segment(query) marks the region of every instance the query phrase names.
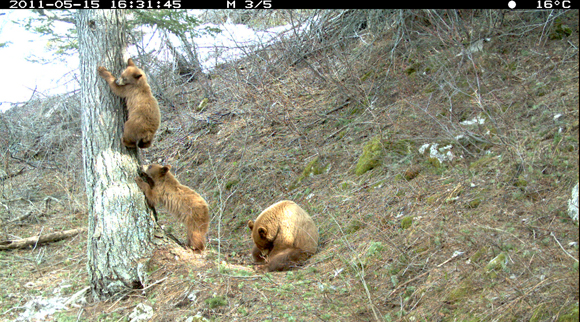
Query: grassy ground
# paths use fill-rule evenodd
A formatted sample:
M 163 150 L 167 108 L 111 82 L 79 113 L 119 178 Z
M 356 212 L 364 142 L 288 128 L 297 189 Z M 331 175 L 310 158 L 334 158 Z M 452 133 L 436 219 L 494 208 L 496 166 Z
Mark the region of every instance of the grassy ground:
M 47 319 L 57 321 L 130 321 L 138 311 L 152 308 L 151 321 L 578 321 L 578 226 L 567 216 L 567 201 L 578 180 L 578 12 L 559 13 L 558 20 L 544 15 L 508 13 L 503 15 L 466 13 L 459 17 L 421 13 L 398 20 L 399 26 L 376 34 L 361 32 L 361 37 L 308 52 L 301 60 L 289 59 L 280 48 L 273 48 L 267 64 L 252 56 L 234 66 L 224 66 L 209 79 L 161 89 L 166 93 L 160 100 L 163 118 L 155 146 L 142 152 L 144 160 L 171 164 L 179 181 L 197 190 L 210 204 L 212 219 L 207 252 L 197 256 L 177 247 L 161 246 L 150 261 L 149 286 L 108 302 L 74 301 Z M 73 132 L 25 151 L 9 141 L 12 134 L 6 130 L 5 176 L 25 169 L 22 173 L 2 181 L 2 240 L 84 226 L 86 219 L 80 163 L 79 133 Z M 0 252 L 0 320 L 16 320 L 25 310 L 24 305 L 33 298 L 67 298 L 87 287 L 85 236 L 23 250 Z M 252 243 L 245 223 L 280 199 L 293 199 L 310 213 L 320 229 L 320 248 L 304 268 L 287 273 L 256 273 L 249 254 Z M 483 51 L 458 53 L 468 46 L 460 27 L 476 35 L 491 22 L 500 24 L 483 44 Z M 52 105 L 44 103 L 3 114 L 5 124 L 26 116 L 45 115 Z M 161 208 L 159 223 L 183 240 L 184 230 Z M 49 134 L 42 133 L 21 140 L 33 147 Z M 197 106 L 207 96 L 209 101 L 202 109 Z M 51 129 L 62 123 L 41 124 Z M 10 220 L 31 213 L 24 220 Z M 207 95 L 210 81 L 213 95 Z

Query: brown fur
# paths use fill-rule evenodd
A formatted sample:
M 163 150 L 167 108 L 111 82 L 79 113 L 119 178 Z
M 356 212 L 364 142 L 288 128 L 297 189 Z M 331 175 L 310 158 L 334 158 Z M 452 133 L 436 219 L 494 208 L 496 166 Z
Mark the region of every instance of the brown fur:
M 148 166 L 143 166 L 143 171 L 151 180 L 144 181 L 141 177 L 136 177 L 135 179 L 139 187 L 145 194 L 148 203 L 152 208 L 158 203 L 162 203 L 164 207 L 181 221 L 187 229 L 187 245 L 195 250 L 203 251 L 205 248 L 205 236 L 207 233 L 209 225 L 209 211 L 208 206 L 204 199 L 195 191 L 182 184 L 169 172 L 171 165 L 163 166 L 156 164 L 152 164 Z
M 276 203 L 264 210 L 257 218 L 255 224 L 251 219 L 248 224 L 255 245 L 252 250 L 252 255 L 255 261 L 259 263 L 265 263 L 264 268 L 268 271 L 282 271 L 290 269 L 301 264 L 316 252 L 318 244 L 318 231 L 316 226 L 310 216 L 300 207 L 292 201 L 285 200 Z
M 129 59 L 127 68 L 122 72 L 121 77 L 117 79 L 104 67 L 98 67 L 99 75 L 106 80 L 114 94 L 121 97 L 126 98 L 128 113 L 128 119 L 124 125 L 124 131 L 122 139 L 123 144 L 127 147 L 134 148 L 137 146 L 141 148 L 147 148 L 151 146 L 153 138 L 160 124 L 160 113 L 157 101 L 153 96 L 145 75 L 142 70 L 136 67 L 131 59 Z

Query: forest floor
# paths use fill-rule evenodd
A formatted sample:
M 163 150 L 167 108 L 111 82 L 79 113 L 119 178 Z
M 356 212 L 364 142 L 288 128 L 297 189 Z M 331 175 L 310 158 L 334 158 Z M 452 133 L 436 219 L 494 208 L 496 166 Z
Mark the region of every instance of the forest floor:
M 177 178 L 207 199 L 212 217 L 207 251 L 199 255 L 177 246 L 158 247 L 149 263 L 150 273 L 147 286 L 105 302 L 92 302 L 88 288 L 86 235 L 12 251 L 0 251 L 0 321 L 139 321 L 138 314 L 146 321 L 579 321 L 578 226 L 568 215 L 568 202 L 579 175 L 579 107 L 578 10 L 563 14 L 546 29 L 547 22 L 510 13 L 481 49 L 461 55 L 461 45 L 444 39 L 441 21 L 415 19 L 418 32 L 407 31 L 412 43 L 396 42 L 396 31 L 369 38 L 355 38 L 342 47 L 313 51 L 299 59 L 276 60 L 277 64 L 259 64 L 256 56 L 214 72 L 210 79 L 164 88 L 159 100 L 163 119 L 153 147 L 142 151 L 142 160 L 171 165 Z M 69 127 L 64 120 L 81 112 L 58 112 L 54 107 L 74 109 L 70 101 L 50 102 L 10 110 L 2 115 L 2 139 L 11 150 L 3 158 L 0 241 L 87 226 L 80 146 L 80 132 L 54 137 Z M 302 268 L 287 272 L 260 273 L 249 256 L 252 244 L 246 223 L 271 204 L 282 199 L 294 200 L 312 216 L 320 231 L 319 251 Z M 159 223 L 183 241 L 184 229 L 161 207 Z M 49 134 L 20 136 L 9 125 L 24 119 Z M 471 16 L 466 25 L 475 30 L 485 17 Z M 55 123 L 42 123 L 48 112 Z M 41 143 L 41 148 L 16 149 Z M 20 145 L 8 142 L 16 136 Z

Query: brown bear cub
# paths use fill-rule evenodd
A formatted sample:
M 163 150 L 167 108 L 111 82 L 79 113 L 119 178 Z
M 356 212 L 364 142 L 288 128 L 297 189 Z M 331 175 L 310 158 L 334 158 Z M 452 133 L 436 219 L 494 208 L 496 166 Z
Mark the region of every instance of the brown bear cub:
M 318 244 L 318 231 L 316 225 L 308 214 L 300 207 L 292 201 L 285 200 L 276 203 L 264 210 L 257 218 L 254 223 L 251 219 L 248 224 L 255 245 L 252 251 L 252 255 L 255 261 L 259 263 L 266 263 L 263 267 L 266 271 L 281 271 L 288 270 L 301 264 L 316 252 Z
M 148 177 L 146 182 L 139 176 L 134 179 L 139 187 L 145 194 L 148 203 L 152 208 L 158 203 L 162 203 L 165 208 L 182 222 L 186 228 L 187 232 L 187 245 L 193 249 L 202 252 L 205 248 L 205 238 L 209 225 L 209 209 L 207 203 L 197 192 L 181 184 L 169 171 L 172 167 L 169 165 L 163 166 L 156 164 L 152 164 L 147 166 L 143 166 L 143 171 Z
M 124 125 L 124 130 L 122 142 L 126 147 L 133 148 L 137 146 L 141 148 L 147 148 L 151 146 L 154 135 L 160 124 L 160 112 L 157 101 L 153 96 L 145 74 L 141 69 L 137 68 L 131 59 L 129 59 L 127 68 L 122 72 L 121 77 L 117 79 L 104 67 L 98 67 L 99 76 L 106 80 L 114 94 L 126 99 L 128 114 L 128 119 Z

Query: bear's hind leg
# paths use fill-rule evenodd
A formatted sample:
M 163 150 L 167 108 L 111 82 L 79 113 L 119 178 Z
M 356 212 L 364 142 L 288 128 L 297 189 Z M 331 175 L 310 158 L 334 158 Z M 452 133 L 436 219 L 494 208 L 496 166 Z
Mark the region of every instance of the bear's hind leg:
M 269 258 L 269 262 L 267 266 L 268 271 L 282 271 L 289 270 L 296 267 L 301 265 L 304 261 L 310 257 L 310 253 L 304 251 L 300 249 L 294 248 L 289 248 L 281 251 L 274 255 Z
M 184 222 L 187 232 L 187 246 L 191 247 L 195 251 L 202 252 L 205 248 L 205 232 L 201 231 L 195 227 L 194 223 L 192 218 Z
M 187 246 L 193 249 L 202 252 L 205 248 L 205 244 L 203 236 L 202 236 L 198 233 L 200 232 L 188 231 L 187 236 Z

